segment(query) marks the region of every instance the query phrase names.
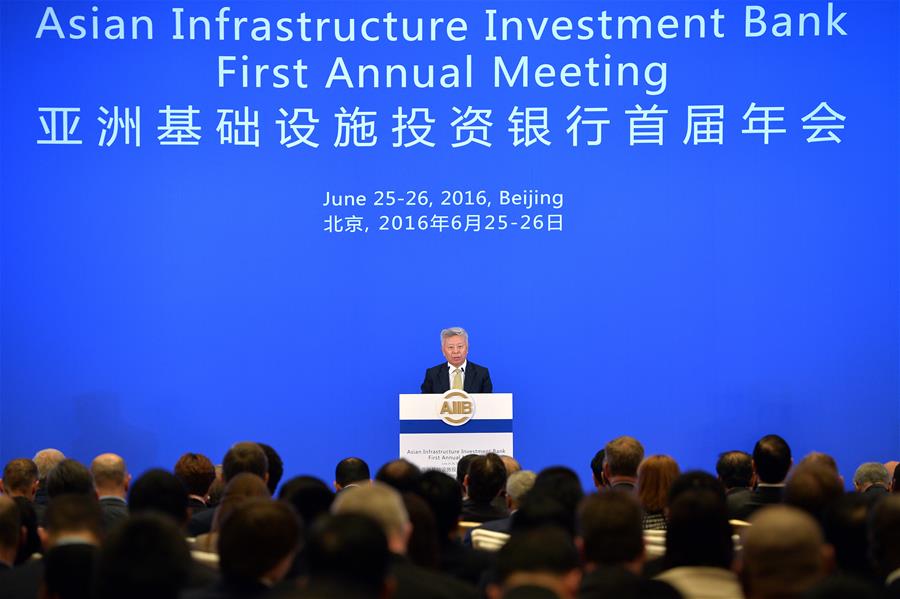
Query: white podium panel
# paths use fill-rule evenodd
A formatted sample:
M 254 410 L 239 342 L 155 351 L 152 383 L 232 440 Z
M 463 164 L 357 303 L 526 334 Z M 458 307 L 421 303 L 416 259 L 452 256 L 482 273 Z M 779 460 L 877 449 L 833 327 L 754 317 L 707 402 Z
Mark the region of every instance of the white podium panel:
M 423 469 L 437 469 L 455 477 L 457 462 L 463 455 L 493 453 L 513 455 L 513 395 L 507 393 L 489 394 L 468 394 L 459 390 L 451 390 L 443 394 L 400 394 L 399 399 L 400 439 L 400 457 L 408 460 Z

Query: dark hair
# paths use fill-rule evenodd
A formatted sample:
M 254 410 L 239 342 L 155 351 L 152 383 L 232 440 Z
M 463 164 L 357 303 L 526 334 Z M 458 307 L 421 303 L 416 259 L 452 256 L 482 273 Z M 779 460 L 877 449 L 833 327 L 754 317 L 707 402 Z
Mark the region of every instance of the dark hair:
M 561 466 L 554 466 L 546 468 L 538 473 L 533 486 L 526 496 L 545 497 L 555 500 L 564 509 L 566 516 L 565 522 L 557 524 L 574 535 L 577 508 L 584 496 L 584 492 L 581 486 L 581 482 L 574 470 Z
M 885 496 L 875 503 L 869 516 L 868 525 L 868 535 L 872 558 L 881 575 L 886 576 L 896 569 L 900 567 L 900 495 L 891 494 Z
M 257 583 L 262 576 L 297 549 L 301 538 L 301 525 L 293 508 L 287 503 L 261 498 L 247 499 L 235 508 L 222 524 L 218 539 L 218 551 L 220 558 L 220 570 L 225 581 L 236 586 L 250 586 Z
M 489 502 L 499 495 L 505 488 L 507 476 L 506 469 L 500 457 L 494 453 L 489 453 L 483 456 L 479 456 L 472 460 L 469 466 L 467 492 L 469 498 L 478 502 Z
M 531 490 L 527 493 L 523 499 L 518 510 L 513 514 L 511 522 L 511 530 L 514 535 L 524 531 L 532 530 L 546 526 L 554 526 L 566 530 L 573 535 L 575 530 L 573 514 L 558 500 L 544 493 L 535 493 Z
M 280 489 L 278 499 L 291 504 L 307 526 L 312 526 L 316 519 L 328 512 L 334 499 L 334 494 L 327 484 L 317 478 L 310 476 L 297 476 L 286 482 Z
M 368 464 L 360 458 L 354 457 L 349 457 L 340 461 L 335 468 L 335 481 L 341 488 L 352 483 L 369 480 L 371 476 Z
M 685 492 L 693 490 L 707 490 L 715 493 L 724 503 L 725 499 L 725 492 L 721 482 L 717 478 L 706 472 L 698 470 L 693 470 L 681 474 L 672 484 L 669 491 L 668 503 L 670 506 L 676 497 Z
M 728 489 L 750 486 L 753 472 L 752 467 L 752 457 L 747 452 L 736 450 L 721 453 L 716 465 L 716 472 L 723 485 Z
M 312 529 L 307 550 L 310 578 L 312 583 L 323 581 L 336 582 L 375 595 L 381 591 L 390 568 L 391 558 L 385 534 L 380 525 L 370 518 L 361 514 L 346 513 L 321 518 Z
M 383 465 L 376 474 L 376 480 L 386 483 L 401 493 L 410 492 L 414 492 L 421 474 L 421 470 L 414 464 L 404 459 L 397 459 L 389 462 Z
M 424 473 L 419 482 L 417 492 L 426 502 L 434 513 L 438 534 L 442 540 L 446 540 L 458 527 L 458 523 L 462 508 L 461 488 L 458 482 L 450 476 L 438 470 L 429 470 Z
M 836 471 L 821 463 L 810 462 L 800 464 L 795 470 L 788 481 L 784 490 L 784 503 L 794 506 L 807 512 L 821 523 L 825 509 L 844 494 L 843 484 Z
M 62 545 L 52 548 L 43 556 L 44 572 L 43 581 L 47 592 L 46 596 L 62 599 L 91 599 L 93 574 L 99 551 L 95 546 L 79 544 Z
M 18 493 L 30 493 L 32 487 L 38 479 L 38 469 L 36 465 L 32 460 L 25 458 L 20 458 L 9 461 L 4 468 L 2 477 L 4 488 L 7 494 Z
M 46 481 L 47 495 L 51 498 L 66 494 L 94 495 L 93 479 L 89 470 L 76 460 L 66 458 L 59 463 L 48 473 Z
M 585 560 L 600 565 L 615 565 L 632 561 L 641 556 L 644 548 L 641 506 L 632 495 L 614 491 L 587 496 L 579 508 L 579 526 Z
M 18 506 L 11 498 L 0 496 L 0 547 L 11 548 L 17 548 L 19 544 L 19 539 L 21 524 L 21 515 Z
M 791 465 L 791 451 L 786 441 L 780 436 L 772 434 L 762 437 L 756 444 L 753 451 L 753 460 L 759 480 L 764 483 L 771 484 L 781 483 L 786 477 Z
M 224 479 L 226 484 L 236 475 L 243 472 L 254 474 L 265 480 L 269 466 L 265 452 L 259 444 L 252 442 L 239 442 L 232 446 L 225 454 L 222 465 Z
M 33 554 L 42 552 L 42 545 L 38 530 L 38 521 L 36 511 L 32 502 L 26 497 L 18 496 L 12 498 L 18 506 L 21 519 L 21 526 L 26 528 L 26 534 L 25 541 L 20 546 L 15 559 L 15 565 L 19 565 L 30 559 Z
M 457 482 L 462 486 L 465 478 L 468 473 L 470 465 L 473 460 L 479 457 L 479 454 L 467 454 L 460 458 L 457 463 L 457 471 L 456 476 Z
M 605 449 L 600 449 L 594 456 L 590 463 L 590 467 L 595 481 L 599 484 L 604 482 L 604 477 L 603 466 L 605 458 Z
M 55 533 L 85 530 L 91 531 L 98 539 L 102 534 L 102 512 L 99 504 L 95 497 L 86 495 L 66 494 L 53 499 L 49 502 L 45 515 L 45 528 Z
M 627 436 L 622 436 L 608 442 L 605 448 L 605 459 L 611 476 L 621 476 L 636 477 L 638 468 L 644 457 L 644 449 L 641 443 L 637 439 Z
M 834 547 L 836 564 L 839 570 L 844 573 L 863 576 L 869 578 L 874 575 L 869 557 L 869 542 L 867 534 L 867 514 L 872 501 L 864 495 L 857 493 L 847 493 L 838 498 L 825 509 L 823 517 L 823 526 L 826 542 Z
M 548 526 L 531 530 L 512 536 L 497 553 L 496 568 L 498 579 L 503 582 L 516 572 L 547 572 L 560 575 L 570 572 L 579 566 L 578 554 L 570 535 L 563 530 L 552 526 Z
M 414 564 L 424 568 L 438 569 L 439 563 L 439 549 L 438 528 L 433 513 L 424 499 L 413 493 L 404 493 L 402 497 L 412 527 L 412 531 L 408 541 L 407 556 Z
M 258 442 L 257 444 L 261 447 L 266 455 L 268 467 L 268 476 L 267 485 L 270 491 L 270 495 L 274 496 L 279 483 L 283 476 L 284 471 L 283 462 L 280 456 L 274 448 L 267 444 Z
M 710 489 L 694 488 L 678 494 L 670 504 L 668 526 L 666 536 L 666 550 L 665 559 L 669 567 L 690 566 L 708 566 L 728 569 L 731 565 L 733 554 L 732 534 L 723 497 Z
M 128 501 L 130 512 L 134 514 L 150 511 L 156 511 L 171 517 L 180 526 L 187 520 L 188 496 L 186 489 L 176 476 L 165 470 L 159 469 L 151 469 L 142 474 L 131 486 Z
M 206 497 L 210 486 L 216 477 L 215 467 L 207 456 L 196 453 L 184 453 L 176 463 L 174 469 L 174 474 L 184 486 L 189 494 L 201 497 Z
M 130 599 L 177 599 L 188 581 L 191 556 L 183 534 L 170 518 L 157 514 L 146 513 L 133 515 L 113 530 L 107 538 L 101 550 L 95 576 L 95 599 L 119 599 L 125 592 Z

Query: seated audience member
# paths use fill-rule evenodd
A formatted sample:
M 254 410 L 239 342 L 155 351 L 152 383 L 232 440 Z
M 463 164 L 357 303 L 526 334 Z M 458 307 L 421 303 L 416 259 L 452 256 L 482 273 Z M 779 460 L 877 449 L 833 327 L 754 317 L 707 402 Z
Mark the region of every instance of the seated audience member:
M 615 490 L 632 492 L 636 489 L 638 468 L 644 457 L 644 449 L 642 445 L 637 439 L 627 436 L 622 436 L 608 442 L 605 448 L 605 454 L 603 472 L 609 488 Z
M 868 523 L 868 535 L 872 557 L 877 572 L 887 589 L 887 597 L 900 597 L 900 497 L 893 494 L 877 502 L 873 507 Z
M 420 480 L 417 493 L 425 500 L 434 515 L 437 528 L 438 548 L 438 567 L 441 571 L 475 585 L 479 584 L 483 574 L 492 562 L 489 555 L 464 545 L 460 538 L 459 521 L 462 508 L 462 498 L 458 484 L 455 479 L 437 470 L 425 471 Z
M 672 457 L 664 455 L 654 455 L 645 459 L 638 468 L 637 495 L 644 511 L 643 526 L 644 530 L 665 530 L 666 526 L 665 510 L 671 485 L 680 473 L 678 465 Z
M 327 516 L 317 522 L 310 533 L 307 550 L 309 569 L 309 584 L 301 596 L 305 599 L 332 599 L 337 597 L 351 599 L 382 599 L 391 596 L 395 583 L 390 574 L 391 559 L 386 537 L 380 526 L 369 517 L 357 514 Z
M 557 525 L 574 535 L 577 508 L 584 496 L 581 482 L 576 473 L 567 467 L 559 466 L 547 467 L 537 474 L 532 489 L 528 492 L 528 496 L 549 498 L 557 502 L 563 509 L 566 519 Z
M 870 462 L 862 464 L 858 467 L 854 475 L 854 487 L 856 492 L 865 494 L 873 498 L 888 494 L 892 484 L 891 476 L 883 465 L 877 462 Z
M 92 599 L 94 568 L 97 561 L 99 550 L 92 546 L 65 545 L 51 549 L 43 559 L 44 565 L 44 574 L 41 595 L 42 599 Z
M 97 456 L 91 463 L 91 473 L 103 516 L 103 522 L 104 530 L 109 531 L 115 524 L 128 517 L 128 508 L 126 498 L 131 477 L 127 470 L 124 459 L 115 454 L 107 453 Z
M 389 462 L 383 465 L 376 474 L 375 479 L 392 487 L 402 494 L 408 492 L 414 492 L 419 480 L 421 476 L 421 470 L 414 464 L 404 459 L 398 459 Z
M 514 457 L 506 455 L 500 455 L 500 457 L 503 462 L 507 472 L 507 477 L 514 473 L 522 470 L 521 466 L 517 460 Z
M 43 552 L 40 536 L 39 536 L 37 515 L 34 504 L 29 500 L 21 496 L 17 496 L 12 498 L 18 507 L 21 519 L 21 526 L 24 533 L 24 540 L 20 538 L 20 543 L 17 555 L 16 554 L 15 565 L 21 565 L 33 557 Z
M 578 595 L 580 599 L 650 599 L 679 598 L 678 592 L 664 582 L 647 580 L 640 576 L 645 556 L 642 523 L 643 514 L 640 505 L 631 493 L 613 491 L 587 496 L 580 506 L 578 522 L 579 536 L 576 540 L 581 552 L 585 572 Z
M 839 469 L 836 460 L 830 455 L 822 452 L 814 451 L 809 453 L 802 459 L 798 465 L 808 464 L 812 463 L 822 465 L 834 471 L 840 477 Z
M 0 482 L 0 493 L 4 494 L 10 497 L 24 497 L 33 502 L 39 485 L 38 478 L 38 469 L 36 465 L 32 460 L 25 458 L 20 458 L 9 461 L 4 468 Z
M 752 459 L 751 455 L 743 451 L 733 450 L 720 454 L 716 467 L 717 477 L 725 489 L 728 512 L 730 517 L 747 502 L 754 485 Z
M 15 564 L 21 536 L 23 530 L 19 508 L 14 500 L 6 496 L 0 496 L 0 574 L 12 568 Z
M 171 518 L 179 528 L 185 527 L 189 518 L 187 492 L 180 480 L 174 475 L 164 469 L 151 469 L 142 474 L 131 486 L 128 499 L 130 514 L 136 514 L 150 512 L 158 512 Z
M 741 579 L 747 599 L 788 599 L 799 597 L 826 576 L 828 565 L 832 558 L 832 548 L 825 544 L 822 532 L 817 522 L 807 513 L 789 506 L 773 506 L 756 512 L 751 519 L 752 526 L 746 528 L 742 534 L 743 552 Z
M 489 453 L 471 460 L 469 471 L 464 480 L 466 498 L 463 502 L 462 515 L 462 520 L 481 523 L 506 517 L 508 514 L 502 494 L 505 490 L 507 474 L 505 466 L 497 454 Z
M 225 487 L 237 475 L 245 472 L 258 476 L 263 482 L 268 484 L 269 476 L 269 466 L 265 451 L 259 444 L 252 442 L 240 442 L 233 445 L 225 454 L 222 465 L 222 476 Z M 188 526 L 188 531 L 191 536 L 199 536 L 211 531 L 215 510 L 203 510 L 193 514 Z
M 412 493 L 404 493 L 402 496 L 403 502 L 408 514 L 411 526 L 411 532 L 407 547 L 407 557 L 415 564 L 421 567 L 435 570 L 439 569 L 439 547 L 438 530 L 434 514 L 426 502 L 419 495 Z
M 509 476 L 506 483 L 506 505 L 510 515 L 507 517 L 483 523 L 479 528 L 480 530 L 504 533 L 510 533 L 513 516 L 520 506 L 525 494 L 531 490 L 535 484 L 536 476 L 534 472 L 526 470 L 521 470 Z
M 189 550 L 181 531 L 171 519 L 161 514 L 147 513 L 136 513 L 111 532 L 100 552 L 95 580 L 95 599 L 179 599 L 181 591 L 188 585 L 191 560 Z
M 58 464 L 65 459 L 65 455 L 57 449 L 49 448 L 37 452 L 33 458 L 33 460 L 38 469 L 39 484 L 34 501 L 36 505 L 41 506 L 38 510 L 38 516 L 40 522 L 42 520 L 43 510 L 49 500 L 46 490 L 46 478 L 50 471 Z
M 465 500 L 465 490 L 464 483 L 465 477 L 468 473 L 469 467 L 471 465 L 471 461 L 480 456 L 477 454 L 468 454 L 458 459 L 456 478 L 460 486 L 463 497 Z
M 325 482 L 317 478 L 303 475 L 295 477 L 286 482 L 281 488 L 278 498 L 292 505 L 307 527 L 311 527 L 319 517 L 328 514 L 335 497 L 334 493 Z
M 892 493 L 900 493 L 900 486 L 898 486 L 898 473 L 900 473 L 900 468 L 897 467 L 900 466 L 900 462 L 892 461 L 885 464 L 886 469 L 891 476 L 892 479 L 890 488 Z
M 188 494 L 188 507 L 191 515 L 208 508 L 207 501 L 208 490 L 216 478 L 215 467 L 207 456 L 195 453 L 186 453 L 179 458 L 174 467 L 174 475 L 184 486 Z
M 345 488 L 358 486 L 370 483 L 371 476 L 368 464 L 360 458 L 350 457 L 342 460 L 338 463 L 335 469 L 335 478 L 333 484 L 335 491 L 339 492 Z
M 605 449 L 600 449 L 595 455 L 591 461 L 590 465 L 592 473 L 592 478 L 594 486 L 598 491 L 605 489 L 608 485 L 603 472 L 605 457 Z
M 743 594 L 737 577 L 731 569 L 734 551 L 731 528 L 728 520 L 723 493 L 701 488 L 696 488 L 681 492 L 673 497 L 669 507 L 669 520 L 666 538 L 666 550 L 665 561 L 668 568 L 656 578 L 671 585 L 686 599 L 741 599 Z
M 74 494 L 85 495 L 95 498 L 96 494 L 91 473 L 85 466 L 75 460 L 67 458 L 58 463 L 47 475 L 46 484 L 47 494 L 51 501 L 55 498 L 67 494 Z
M 767 505 L 777 504 L 782 502 L 785 480 L 792 464 L 791 450 L 785 440 L 777 435 L 766 435 L 757 442 L 754 448 L 752 456 L 753 471 L 756 479 L 756 487 L 739 505 L 733 505 L 728 517 L 741 520 L 748 520 L 752 513 L 761 507 Z
M 359 514 L 370 517 L 380 525 L 388 540 L 388 546 L 392 554 L 392 572 L 397 582 L 395 599 L 459 598 L 461 599 L 478 597 L 478 593 L 473 587 L 446 575 L 415 566 L 406 557 L 408 542 L 411 530 L 408 514 L 399 493 L 394 488 L 377 481 L 367 486 L 351 489 L 337 495 L 332 506 L 332 514 Z
M 844 494 L 843 484 L 835 470 L 821 463 L 811 462 L 801 462 L 794 470 L 787 482 L 784 492 L 784 503 L 803 510 L 821 522 L 826 509 Z
M 570 536 L 563 530 L 552 527 L 542 527 L 512 537 L 497 554 L 496 572 L 497 582 L 488 587 L 488 599 L 570 599 L 576 597 L 581 577 L 578 554 Z
M 833 546 L 837 573 L 874 581 L 877 577 L 870 560 L 869 543 L 867 532 L 867 519 L 871 502 L 865 496 L 855 493 L 847 493 L 836 499 L 823 512 L 823 525 L 826 542 Z
M 221 502 L 216 508 L 210 532 L 196 537 L 193 548 L 198 550 L 212 553 L 216 551 L 219 533 L 224 522 L 230 517 L 231 513 L 241 505 L 251 499 L 260 498 L 270 500 L 268 487 L 259 476 L 246 472 L 242 472 L 233 476 L 226 486 L 224 495 Z
M 268 444 L 257 442 L 256 444 L 263 449 L 267 459 L 267 474 L 266 483 L 270 492 L 270 496 L 274 497 L 279 483 L 283 477 L 284 471 L 283 460 L 274 448 Z

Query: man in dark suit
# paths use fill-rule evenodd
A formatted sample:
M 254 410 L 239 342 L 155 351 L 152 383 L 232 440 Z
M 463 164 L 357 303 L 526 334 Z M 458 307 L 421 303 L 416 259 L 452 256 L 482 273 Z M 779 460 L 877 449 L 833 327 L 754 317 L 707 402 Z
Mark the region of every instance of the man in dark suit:
M 752 467 L 757 483 L 756 488 L 739 503 L 728 503 L 729 518 L 734 519 L 747 520 L 758 509 L 766 505 L 782 503 L 786 477 L 792 465 L 791 451 L 786 441 L 778 435 L 766 435 L 758 441 L 754 448 L 752 456 Z
M 6 496 L 0 496 L 0 573 L 12 568 L 15 561 L 21 533 L 21 520 L 19 510 L 15 502 L 10 498 Z
M 605 448 L 605 458 L 603 470 L 609 489 L 627 492 L 634 492 L 637 484 L 637 470 L 644 457 L 644 448 L 638 440 L 629 436 L 622 436 L 608 442 Z
M 492 393 L 493 389 L 488 368 L 467 361 L 468 345 L 468 336 L 466 331 L 459 327 L 453 327 L 441 331 L 442 352 L 448 361 L 428 369 L 421 387 L 421 393 L 444 393 L 451 389 L 460 389 L 468 393 Z
M 739 510 L 749 501 L 753 486 L 753 475 L 752 456 L 744 451 L 732 450 L 720 454 L 716 467 L 717 478 L 725 488 L 727 505 L 730 514 Z
M 874 506 L 871 516 L 868 520 L 868 537 L 870 541 L 870 551 L 879 575 L 883 577 L 886 588 L 886 597 L 900 597 L 900 497 L 893 495 L 885 497 Z
M 91 463 L 91 470 L 103 517 L 103 529 L 108 532 L 119 522 L 128 517 L 128 508 L 126 499 L 131 477 L 127 470 L 124 459 L 115 454 L 108 453 L 97 456 Z

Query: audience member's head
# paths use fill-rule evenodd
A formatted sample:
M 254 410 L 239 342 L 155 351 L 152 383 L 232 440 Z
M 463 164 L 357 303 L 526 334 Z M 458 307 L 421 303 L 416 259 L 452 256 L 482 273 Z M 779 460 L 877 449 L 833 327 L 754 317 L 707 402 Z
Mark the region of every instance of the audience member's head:
M 38 519 L 34 504 L 31 500 L 21 496 L 12 497 L 18 507 L 21 519 L 21 526 L 25 535 L 24 540 L 20 538 L 20 545 L 15 560 L 15 565 L 19 565 L 25 562 L 35 554 L 42 553 L 42 546 L 38 528 Z
M 893 494 L 883 498 L 874 505 L 868 523 L 868 533 L 871 554 L 878 573 L 883 577 L 900 568 L 900 496 Z
M 827 561 L 830 555 L 830 547 L 826 547 L 820 527 L 810 515 L 793 507 L 776 505 L 757 511 L 751 518 L 752 526 L 746 528 L 743 535 L 743 557 L 742 580 L 747 599 L 785 599 L 799 596 L 811 588 L 825 576 Z
M 753 467 L 759 483 L 769 484 L 779 484 L 783 483 L 792 464 L 791 450 L 786 441 L 780 436 L 772 434 L 762 437 L 756 444 L 753 451 Z
M 111 532 L 100 552 L 95 579 L 95 599 L 119 599 L 125 595 L 132 599 L 177 599 L 188 581 L 191 557 L 187 544 L 178 526 L 168 517 L 150 512 L 131 516 Z
M 837 463 L 833 456 L 822 452 L 814 451 L 809 453 L 799 462 L 798 466 L 812 463 L 821 465 L 829 468 L 839 475 L 839 471 Z
M 301 518 L 303 523 L 308 527 L 312 526 L 319 517 L 328 514 L 335 496 L 334 492 L 320 479 L 307 475 L 294 477 L 281 486 L 278 497 L 280 501 L 284 501 L 292 505 Z
M 46 553 L 42 559 L 44 569 L 42 597 L 49 599 L 92 599 L 94 570 L 99 552 L 98 548 L 92 545 L 74 544 L 57 546 Z
M 91 471 L 97 495 L 101 497 L 106 496 L 126 497 L 131 478 L 123 458 L 113 453 L 106 453 L 97 456 L 91 463 Z
M 751 455 L 743 451 L 735 450 L 721 453 L 716 465 L 716 472 L 718 478 L 727 491 L 736 488 L 748 488 L 752 486 L 753 468 Z
M 459 483 L 452 477 L 438 470 L 431 470 L 424 472 L 419 482 L 417 492 L 425 501 L 434 513 L 438 536 L 444 543 L 457 533 L 460 516 L 462 509 L 462 500 Z
M 186 453 L 179 458 L 174 467 L 174 475 L 183 484 L 189 495 L 205 500 L 210 486 L 216 478 L 215 467 L 207 456 L 196 453 Z
M 599 490 L 607 485 L 603 468 L 604 468 L 605 454 L 605 449 L 600 449 L 594 456 L 591 461 L 590 465 L 592 473 L 594 487 Z
M 283 460 L 274 448 L 268 444 L 257 442 L 258 446 L 263 449 L 267 459 L 267 477 L 266 481 L 271 497 L 275 495 L 277 487 L 283 476 L 284 472 Z
M 521 470 L 508 476 L 506 486 L 506 491 L 507 507 L 512 511 L 517 510 L 521 504 L 524 497 L 534 486 L 536 478 L 536 474 L 529 470 Z
M 307 548 L 307 559 L 309 568 L 310 586 L 314 588 L 321 584 L 345 588 L 350 596 L 359 595 L 370 597 L 383 597 L 387 586 L 391 560 L 386 537 L 380 525 L 370 517 L 360 514 L 347 513 L 322 518 L 312 529 Z
M 265 452 L 260 445 L 254 442 L 240 442 L 233 445 L 225 454 L 222 465 L 224 482 L 228 483 L 238 474 L 246 472 L 256 475 L 264 481 L 268 480 L 268 473 L 269 465 Z
M 502 593 L 506 594 L 517 587 L 529 586 L 546 588 L 562 598 L 572 598 L 576 596 L 581 578 L 577 551 L 569 534 L 560 529 L 552 527 L 542 527 L 512 536 L 497 554 L 496 571 L 500 588 L 489 588 L 489 597 L 500 597 Z
M 457 465 L 457 472 L 456 477 L 458 482 L 462 487 L 465 477 L 468 473 L 471 461 L 480 456 L 477 454 L 467 454 L 459 459 Z
M 785 503 L 803 510 L 820 521 L 827 507 L 842 496 L 844 492 L 842 481 L 836 471 L 821 463 L 813 462 L 801 463 L 793 471 L 785 487 L 784 498 Z
M 42 531 L 42 543 L 45 549 L 49 550 L 63 540 L 67 543 L 78 542 L 95 545 L 99 544 L 102 537 L 102 518 L 100 506 L 95 497 L 86 495 L 74 494 L 65 494 L 53 498 L 48 505 L 45 515 L 44 527 Z
M 218 547 L 222 577 L 231 586 L 253 588 L 261 583 L 270 586 L 282 580 L 290 568 L 301 539 L 301 525 L 293 508 L 285 502 L 272 501 L 265 498 L 250 498 L 236 506 L 222 524 L 219 532 Z M 241 479 L 239 474 L 232 481 L 229 486 Z
M 388 546 L 392 552 L 401 555 L 406 553 L 408 541 L 411 531 L 411 527 L 408 514 L 400 494 L 395 488 L 376 480 L 370 485 L 350 489 L 337 495 L 332 506 L 332 514 L 360 514 L 370 517 L 380 525 L 388 540 Z
M 142 474 L 131 486 L 128 499 L 129 509 L 132 514 L 136 514 L 148 512 L 157 512 L 172 518 L 178 526 L 184 526 L 188 518 L 188 494 L 184 486 L 176 476 L 164 469 L 151 469 Z
M 371 478 L 370 470 L 368 465 L 363 459 L 356 457 L 349 457 L 340 461 L 335 468 L 335 474 L 334 487 L 337 492 L 350 485 L 357 485 L 361 483 L 368 483 Z
M 7 566 L 13 566 L 16 560 L 22 532 L 21 514 L 15 501 L 11 498 L 4 495 L 0 495 L 0 563 L 4 563 Z
M 871 503 L 867 497 L 854 493 L 848 493 L 843 495 L 829 505 L 824 512 L 823 524 L 826 541 L 834 548 L 836 566 L 839 572 L 866 578 L 875 577 L 869 554 L 869 540 L 867 534 L 867 523 L 868 511 Z
M 886 468 L 881 463 L 875 462 L 868 462 L 860 465 L 855 472 L 853 481 L 856 492 L 869 492 L 870 489 L 887 491 L 891 488 L 892 479 Z
M 665 455 L 654 455 L 645 459 L 638 468 L 637 494 L 644 509 L 647 513 L 662 513 L 668 504 L 668 497 L 671 486 L 680 473 L 678 465 L 672 457 Z
M 885 468 L 892 477 L 891 490 L 892 493 L 900 493 L 900 485 L 898 485 L 898 474 L 900 474 L 900 462 L 892 461 L 885 464 Z
M 490 502 L 504 491 L 507 477 L 506 469 L 500 457 L 492 452 L 483 456 L 479 456 L 471 461 L 465 482 L 467 498 L 476 502 Z
M 242 472 L 233 476 L 226 485 L 222 500 L 216 509 L 211 528 L 213 532 L 219 531 L 224 523 L 237 508 L 252 498 L 271 499 L 268 487 L 262 478 L 249 472 Z
M 48 474 L 46 480 L 46 492 L 51 499 L 66 494 L 96 495 L 91 473 L 85 466 L 73 459 L 62 459 Z
M 678 495 L 687 491 L 696 490 L 707 490 L 712 492 L 718 496 L 724 503 L 725 499 L 725 492 L 721 482 L 717 478 L 706 472 L 698 470 L 693 470 L 684 473 L 677 477 L 670 487 L 668 502 L 670 505 Z
M 521 503 L 519 508 L 511 518 L 511 531 L 513 535 L 525 531 L 532 530 L 546 526 L 554 526 L 564 529 L 574 536 L 575 532 L 575 519 L 572 511 L 557 499 L 545 492 L 533 490 L 526 494 Z
M 507 472 L 507 477 L 514 473 L 519 471 L 522 469 L 520 464 L 514 457 L 506 455 L 500 455 L 501 460 L 502 460 Z
M 410 492 L 414 492 L 421 475 L 421 470 L 414 464 L 404 459 L 396 459 L 385 464 L 377 471 L 375 479 L 392 487 L 401 493 Z
M 644 448 L 638 440 L 629 436 L 621 436 L 608 442 L 605 447 L 605 458 L 604 473 L 609 483 L 614 484 L 614 478 L 623 477 L 633 479 L 637 477 L 637 470 L 644 457 Z
M 584 495 L 580 480 L 574 471 L 564 466 L 552 466 L 544 469 L 538 473 L 529 495 L 548 497 L 558 502 L 563 508 L 568 516 L 565 524 L 558 524 L 574 536 L 576 511 Z
M 58 464 L 65 459 L 65 455 L 59 450 L 51 448 L 47 448 L 37 452 L 33 458 L 33 460 L 37 467 L 39 472 L 38 476 L 40 481 L 44 481 L 51 470 Z
M 4 468 L 0 482 L 0 492 L 11 497 L 25 497 L 32 501 L 37 491 L 39 483 L 38 469 L 36 464 L 32 460 L 25 458 L 20 458 L 9 461 Z
M 689 566 L 699 566 L 729 569 L 732 563 L 733 553 L 732 535 L 723 495 L 707 488 L 695 488 L 675 494 L 669 505 L 669 518 L 666 539 L 666 553 L 665 558 L 670 567 Z
M 623 566 L 636 573 L 640 571 L 644 556 L 644 545 L 642 525 L 642 510 L 636 499 L 630 494 L 614 491 L 587 496 L 579 508 L 579 526 L 581 545 L 584 561 L 589 567 L 604 566 Z
M 411 533 L 407 545 L 407 558 L 416 565 L 426 568 L 435 569 L 439 567 L 440 546 L 442 539 L 439 534 L 435 516 L 428 504 L 423 498 L 414 493 L 404 493 L 402 497 L 411 525 Z

